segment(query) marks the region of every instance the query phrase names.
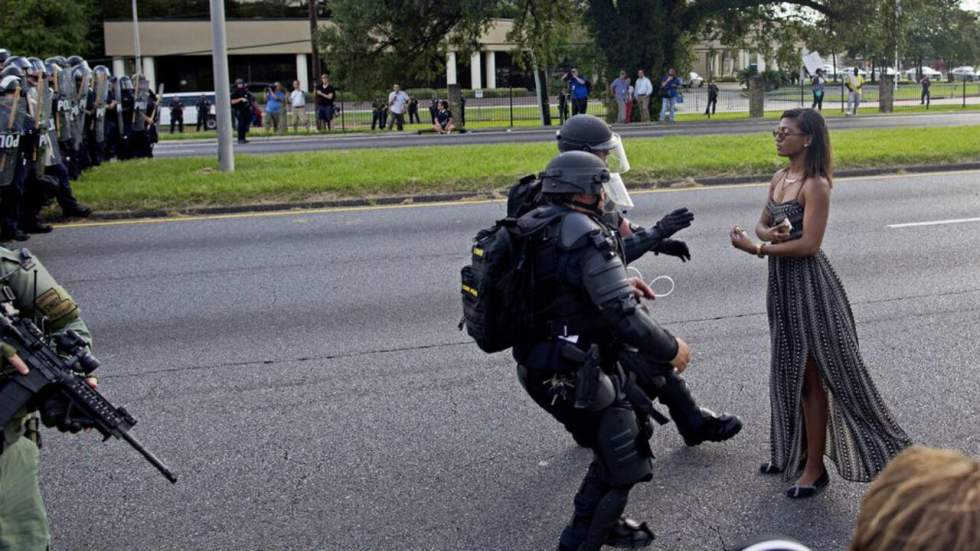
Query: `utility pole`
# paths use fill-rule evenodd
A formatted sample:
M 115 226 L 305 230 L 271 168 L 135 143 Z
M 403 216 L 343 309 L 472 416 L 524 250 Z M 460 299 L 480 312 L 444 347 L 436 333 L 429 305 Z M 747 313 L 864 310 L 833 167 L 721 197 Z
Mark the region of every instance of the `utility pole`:
M 212 43 L 216 117 L 218 140 L 218 156 L 220 171 L 225 172 L 234 172 L 234 153 L 232 147 L 232 135 L 230 89 L 225 28 L 225 19 L 224 0 L 210 0 L 210 9 L 212 29 Z
M 137 9 L 137 4 L 136 0 L 132 0 L 133 31 L 134 41 L 135 65 L 135 72 L 141 75 L 143 74 L 142 67 L 140 42 L 139 33 Z
M 895 64 L 894 68 L 895 72 L 894 79 L 894 85 L 896 92 L 898 89 L 898 83 L 900 74 L 899 61 L 900 26 L 901 10 L 901 0 L 896 0 L 895 11 Z
M 310 80 L 311 83 L 319 83 L 319 79 L 321 68 L 318 51 L 316 36 L 318 30 L 317 5 L 319 0 L 308 0 L 311 38 L 312 62 L 312 68 Z

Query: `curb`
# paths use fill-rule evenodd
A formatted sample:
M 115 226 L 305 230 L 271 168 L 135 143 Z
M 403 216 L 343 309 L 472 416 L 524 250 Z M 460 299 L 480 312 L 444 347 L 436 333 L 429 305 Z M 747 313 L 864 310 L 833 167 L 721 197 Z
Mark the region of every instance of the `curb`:
M 119 220 L 163 218 L 177 216 L 199 216 L 286 211 L 294 210 L 299 211 L 315 209 L 383 206 L 418 203 L 430 203 L 472 200 L 502 199 L 501 190 L 389 196 L 294 203 L 277 203 L 231 206 L 204 207 L 169 210 L 145 210 L 97 212 L 86 220 Z M 917 165 L 890 167 L 849 169 L 836 172 L 834 176 L 840 178 L 916 173 L 945 172 L 980 170 L 980 161 L 942 165 Z M 631 189 L 656 189 L 727 185 L 766 182 L 772 175 L 757 175 L 693 178 L 630 184 Z

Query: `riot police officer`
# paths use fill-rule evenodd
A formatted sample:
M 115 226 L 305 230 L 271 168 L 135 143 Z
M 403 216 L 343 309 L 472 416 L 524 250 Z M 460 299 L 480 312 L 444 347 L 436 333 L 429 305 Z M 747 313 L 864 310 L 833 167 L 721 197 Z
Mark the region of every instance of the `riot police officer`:
M 25 184 L 28 176 L 27 159 L 33 150 L 30 143 L 31 137 L 28 129 L 33 125 L 27 114 L 26 76 L 20 68 L 11 64 L 0 72 L 0 241 L 23 241 L 30 238 L 19 225 Z
M 534 293 L 519 292 L 531 309 L 523 339 L 513 346 L 519 377 L 528 394 L 596 455 L 574 500 L 574 515 L 560 537 L 560 550 L 599 550 L 604 544 L 626 547 L 644 547 L 654 540 L 651 529 L 622 517 L 632 486 L 652 478 L 652 455 L 648 442 L 652 425 L 642 410 L 635 408 L 629 399 L 630 377 L 617 360 L 625 347 L 636 348 L 657 370 L 686 369 L 690 353 L 687 344 L 660 327 L 641 303 L 641 297 L 652 298 L 654 293 L 639 278 L 628 278 L 623 260 L 622 242 L 617 233 L 604 224 L 602 217 L 610 173 L 603 160 L 589 153 L 574 151 L 555 156 L 541 175 L 543 203 L 516 221 L 521 234 L 527 236 L 525 259 L 530 280 L 521 287 Z
M 627 265 L 649 252 L 677 257 L 684 261 L 691 259 L 689 249 L 683 241 L 671 239 L 673 234 L 690 225 L 694 215 L 685 209 L 679 209 L 667 215 L 651 228 L 646 228 L 630 223 L 622 214 L 622 209 L 633 206 L 618 174 L 629 169 L 629 163 L 621 141 L 603 120 L 592 115 L 580 114 L 569 118 L 557 133 L 559 151 L 587 151 L 603 159 L 610 168 L 610 196 L 604 214 L 606 224 L 618 229 L 624 243 L 624 260 Z M 672 370 L 654 371 L 651 365 L 644 365 L 642 369 L 635 370 L 638 385 L 650 399 L 655 398 L 667 407 L 672 420 L 687 445 L 695 446 L 707 441 L 719 442 L 731 438 L 741 430 L 742 424 L 738 417 L 727 413 L 719 415 L 698 406 L 682 377 Z M 534 189 L 525 194 L 523 206 L 513 196 L 508 205 L 508 216 L 541 202 L 540 191 Z M 642 355 L 628 349 L 619 360 L 629 365 L 650 363 Z M 541 185 L 532 175 L 523 179 L 519 186 L 536 187 Z
M 22 410 L 3 428 L 0 444 L 0 485 L 4 498 L 0 500 L 0 548 L 22 551 L 44 551 L 48 548 L 50 537 L 47 519 L 38 481 L 40 439 L 38 417 L 34 410 Z M 4 289 L 0 296 L 0 302 L 12 297 L 11 306 L 17 309 L 21 315 L 44 317 L 47 321 L 44 326 L 49 335 L 53 336 L 72 330 L 82 338 L 88 346 L 92 344 L 88 328 L 79 316 L 79 309 L 71 297 L 52 277 L 42 264 L 26 248 L 16 252 L 0 247 L 0 284 Z M 8 344 L 0 342 L 0 386 L 6 379 L 28 374 L 27 367 Z M 77 432 L 80 427 L 69 427 L 53 419 L 50 412 L 59 405 L 56 398 L 50 398 L 39 405 L 45 425 L 56 426 L 59 430 Z M 93 388 L 97 386 L 94 377 L 85 380 Z

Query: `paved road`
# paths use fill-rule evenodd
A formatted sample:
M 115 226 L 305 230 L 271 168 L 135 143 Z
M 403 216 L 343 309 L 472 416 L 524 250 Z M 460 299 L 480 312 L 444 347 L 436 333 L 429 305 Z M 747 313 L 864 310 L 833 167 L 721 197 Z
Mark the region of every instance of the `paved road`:
M 58 549 L 111 551 L 146 550 L 552 550 L 589 457 L 519 389 L 507 354 L 484 355 L 458 331 L 458 270 L 466 259 L 469 237 L 503 212 L 499 202 L 63 228 L 30 244 L 82 304 L 104 366 L 102 389 L 141 420 L 134 431 L 182 476 L 173 487 L 120 441 L 101 443 L 95 435 L 45 434 L 43 484 Z M 638 194 L 634 219 L 647 222 L 680 205 L 696 211 L 697 222 L 682 234 L 694 250 L 692 263 L 652 256 L 637 263 L 647 277 L 667 273 L 677 279 L 677 292 L 652 306 L 661 323 L 688 339 L 696 352 L 687 379 L 704 406 L 739 412 L 747 426 L 734 442 L 688 449 L 670 425 L 657 430 L 652 443 L 657 455 L 655 479 L 634 491 L 628 513 L 652 522 L 660 550 L 718 550 L 761 532 L 793 534 L 819 551 L 845 548 L 864 486 L 835 478 L 821 497 L 797 504 L 782 496 L 787 483 L 755 474 L 768 449 L 768 336 L 764 305 L 765 262 L 730 249 L 725 235 L 730 223 L 752 224 L 766 199 L 764 187 L 737 187 Z M 915 441 L 980 453 L 978 357 L 980 293 L 978 222 L 890 229 L 890 224 L 980 217 L 979 172 L 838 181 L 826 249 L 851 297 L 865 356 L 884 397 Z
M 267 154 L 303 151 L 403 147 L 434 145 L 465 145 L 554 141 L 555 128 L 506 131 L 483 131 L 460 135 L 446 135 L 399 133 L 375 135 L 296 137 L 283 138 L 250 137 L 250 144 L 235 145 L 236 154 Z M 656 137 L 674 135 L 745 134 L 769 130 L 774 125 L 772 120 L 746 121 L 686 122 L 673 125 L 634 125 L 617 127 L 616 131 L 625 137 Z M 959 126 L 980 124 L 980 112 L 965 113 L 917 114 L 847 118 L 837 116 L 829 117 L 831 129 Z M 217 152 L 216 140 L 195 140 L 191 141 L 165 141 L 158 144 L 154 150 L 156 157 L 215 156 Z

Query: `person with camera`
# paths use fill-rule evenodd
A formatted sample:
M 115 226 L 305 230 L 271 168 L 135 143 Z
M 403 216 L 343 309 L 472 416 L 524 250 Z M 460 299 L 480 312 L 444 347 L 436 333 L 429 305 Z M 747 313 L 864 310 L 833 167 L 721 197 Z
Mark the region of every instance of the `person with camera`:
M 53 426 L 64 432 L 78 432 L 82 427 L 65 424 L 66 416 L 55 415 L 64 405 L 59 397 L 49 397 L 18 413 L 3 428 L 0 449 L 0 550 L 35 551 L 47 551 L 50 541 L 49 526 L 38 480 L 40 457 L 39 415 L 46 426 Z M 22 316 L 37 316 L 48 320 L 43 326 L 50 337 L 71 331 L 78 334 L 87 345 L 91 346 L 91 334 L 79 314 L 79 308 L 72 298 L 54 279 L 40 261 L 24 248 L 16 252 L 0 247 L 0 281 L 3 281 L 2 300 L 13 297 L 10 305 L 18 310 Z M 10 344 L 0 341 L 0 387 L 12 378 L 28 375 L 28 367 Z M 92 388 L 97 388 L 97 380 L 92 376 L 85 380 Z
M 285 133 L 286 128 L 286 122 L 283 117 L 283 113 L 286 100 L 286 95 L 283 87 L 278 81 L 266 90 L 266 113 L 267 117 L 266 132 Z
M 576 68 L 572 67 L 569 72 L 563 76 L 563 80 L 569 83 L 569 93 L 572 104 L 572 115 L 587 113 L 588 103 L 588 97 L 591 86 L 590 82 L 586 79 L 580 76 Z

